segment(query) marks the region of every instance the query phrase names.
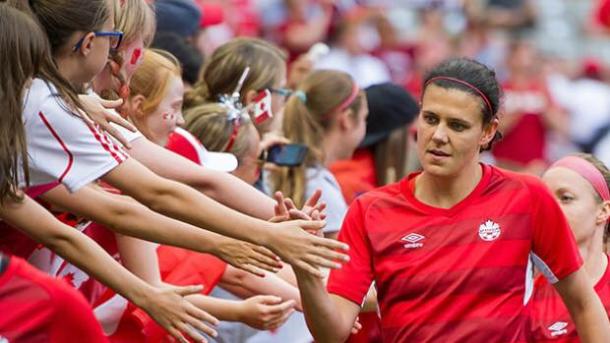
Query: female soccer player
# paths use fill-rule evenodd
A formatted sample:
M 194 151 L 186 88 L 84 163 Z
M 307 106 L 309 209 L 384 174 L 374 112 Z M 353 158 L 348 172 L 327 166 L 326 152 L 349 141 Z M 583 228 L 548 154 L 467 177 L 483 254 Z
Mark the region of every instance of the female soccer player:
M 567 219 L 574 234 L 580 253 L 584 260 L 584 268 L 607 312 L 610 313 L 610 267 L 608 263 L 608 255 L 604 252 L 608 234 L 608 220 L 610 216 L 610 171 L 601 161 L 589 154 L 582 154 L 563 158 L 552 165 L 543 175 L 543 180 L 557 200 Z M 567 309 L 561 300 L 560 296 L 547 280 L 540 276 L 536 280 L 531 301 L 532 311 L 532 337 L 534 342 L 572 342 L 577 340 L 579 335 Z
M 383 342 L 482 341 L 525 342 L 528 334 L 528 312 L 524 305 L 531 281 L 531 261 L 535 262 L 562 296 L 584 342 L 606 342 L 610 340 L 610 324 L 585 272 L 572 235 L 560 208 L 542 183 L 533 177 L 517 174 L 479 163 L 480 151 L 489 147 L 496 136 L 500 90 L 494 72 L 478 62 L 466 59 L 453 59 L 440 64 L 429 73 L 423 83 L 422 107 L 417 120 L 417 151 L 424 171 L 410 175 L 399 182 L 362 195 L 352 203 L 338 237 L 350 245 L 350 261 L 340 269 L 331 272 L 327 291 L 319 279 L 312 278 L 301 270 L 295 270 L 309 327 L 316 341 L 338 342 L 346 339 L 370 285 L 375 280 L 380 308 Z

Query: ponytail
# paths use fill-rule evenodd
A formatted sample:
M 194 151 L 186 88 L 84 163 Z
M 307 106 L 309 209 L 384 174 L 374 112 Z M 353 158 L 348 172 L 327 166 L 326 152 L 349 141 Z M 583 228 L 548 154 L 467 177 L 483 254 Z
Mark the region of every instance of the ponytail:
M 355 83 L 349 75 L 343 72 L 327 70 L 319 70 L 313 72 L 303 80 L 298 90 L 288 99 L 284 112 L 283 126 L 284 136 L 294 143 L 303 144 L 307 146 L 309 150 L 308 154 L 303 164 L 297 167 L 283 167 L 272 173 L 271 179 L 272 187 L 276 190 L 280 190 L 294 201 L 297 206 L 301 207 L 305 201 L 307 185 L 307 168 L 315 167 L 323 164 L 325 159 L 324 152 L 320 146 L 324 139 L 325 132 L 335 120 L 333 116 L 336 112 L 347 109 L 351 110 L 355 119 L 363 103 L 363 92 L 354 95 Z

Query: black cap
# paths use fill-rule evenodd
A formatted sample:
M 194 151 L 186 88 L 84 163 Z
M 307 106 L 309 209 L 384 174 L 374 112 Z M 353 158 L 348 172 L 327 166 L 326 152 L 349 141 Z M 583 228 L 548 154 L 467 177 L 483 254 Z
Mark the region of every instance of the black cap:
M 367 125 L 365 139 L 361 142 L 360 147 L 369 147 L 387 138 L 394 129 L 398 129 L 414 121 L 419 111 L 419 106 L 413 97 L 403 88 L 392 83 L 383 83 L 370 86 L 365 89 L 369 110 L 369 114 L 367 118 Z
M 190 37 L 198 33 L 201 14 L 199 7 L 195 4 L 194 0 L 155 0 L 155 10 L 157 21 L 157 31 L 166 31 L 173 32 L 183 37 Z

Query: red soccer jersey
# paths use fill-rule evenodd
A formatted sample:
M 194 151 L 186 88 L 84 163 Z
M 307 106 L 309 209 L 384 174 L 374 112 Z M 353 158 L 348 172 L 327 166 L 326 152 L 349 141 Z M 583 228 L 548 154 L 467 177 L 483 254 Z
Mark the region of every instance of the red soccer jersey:
M 532 261 L 555 282 L 580 269 L 582 262 L 572 234 L 560 208 L 543 184 L 536 178 L 506 171 L 482 164 L 483 172 L 482 179 L 470 195 L 450 209 L 434 208 L 419 201 L 413 196 L 415 173 L 399 182 L 367 193 L 356 199 L 350 208 L 340 232 L 339 239 L 349 244 L 351 260 L 340 269 L 331 271 L 328 287 L 328 291 L 361 305 L 372 280 L 376 283 L 382 321 L 383 342 L 522 342 L 527 340 L 528 313 L 524 303 L 532 285 Z
M 0 276 L 0 342 L 107 342 L 105 337 L 89 306 L 81 294 L 63 282 L 50 277 L 30 266 L 24 260 L 11 256 L 8 268 Z
M 535 282 L 534 291 L 531 302 L 532 310 L 532 314 L 531 329 L 533 342 L 580 342 L 573 322 L 568 311 L 561 298 L 553 286 L 543 277 L 538 277 Z M 595 286 L 595 290 L 602 302 L 607 313 L 610 314 L 610 265 L 608 265 L 605 272 L 602 277 Z

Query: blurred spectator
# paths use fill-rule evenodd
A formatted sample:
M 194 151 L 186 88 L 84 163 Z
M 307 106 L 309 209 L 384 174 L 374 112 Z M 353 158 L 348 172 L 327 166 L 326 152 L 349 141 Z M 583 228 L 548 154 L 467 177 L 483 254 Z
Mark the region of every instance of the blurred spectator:
M 334 0 L 283 0 L 286 15 L 283 21 L 271 33 L 271 38 L 277 43 L 285 48 L 289 54 L 289 62 L 295 60 L 297 56 L 307 51 L 311 46 L 317 42 L 322 42 L 327 40 L 333 18 L 334 11 Z
M 178 59 L 182 68 L 182 77 L 186 88 L 190 89 L 198 79 L 199 72 L 203 63 L 203 58 L 196 48 L 187 42 L 185 38 L 173 32 L 158 32 L 155 36 L 151 47 L 168 51 Z
M 201 13 L 199 8 L 193 0 L 155 0 L 154 5 L 157 21 L 157 32 L 172 32 L 184 38 L 190 39 L 196 35 L 199 29 L 199 25 L 201 20 Z
M 204 56 L 208 56 L 219 46 L 238 36 L 256 37 L 260 35 L 262 30 L 260 16 L 255 6 L 256 1 L 248 0 L 195 0 L 203 14 L 200 24 L 200 32 L 197 38 L 197 47 Z
M 458 38 L 458 54 L 461 56 L 472 58 L 495 69 L 500 79 L 503 79 L 502 69 L 504 62 L 504 57 L 506 53 L 506 39 L 501 35 L 497 34 L 487 26 L 481 23 L 474 21 L 470 21 L 465 31 Z
M 422 81 L 426 72 L 444 60 L 448 58 L 453 54 L 453 50 L 448 40 L 439 40 L 435 41 L 430 41 L 420 42 L 415 51 L 415 62 L 414 67 L 405 84 L 405 88 L 416 98 L 420 98 L 422 89 Z
M 549 83 L 550 88 L 558 102 L 567 112 L 570 117 L 570 138 L 585 152 L 592 152 L 595 146 L 601 139 L 603 129 L 610 123 L 610 86 L 601 81 L 603 70 L 601 61 L 589 58 L 584 60 L 578 74 L 574 80 L 570 80 L 567 76 L 559 75 L 554 75 Z
M 598 0 L 594 10 L 593 15 L 593 23 L 596 27 L 598 29 L 606 33 L 610 33 L 610 0 Z
M 500 166 L 515 170 L 528 171 L 534 173 L 542 172 L 547 162 L 546 150 L 547 146 L 547 134 L 554 131 L 567 135 L 568 131 L 566 116 L 552 99 L 541 74 L 540 57 L 537 50 L 530 42 L 523 40 L 516 40 L 510 45 L 507 57 L 508 77 L 503 85 L 504 97 L 503 117 L 499 129 L 505 137 L 494 146 L 493 154 Z
M 514 30 L 523 29 L 532 29 L 536 22 L 537 17 L 536 8 L 534 0 L 465 0 L 465 8 L 471 20 L 477 21 L 494 28 Z
M 382 60 L 388 68 L 393 83 L 403 84 L 407 82 L 410 72 L 413 67 L 413 63 L 415 46 L 411 43 L 406 42 L 399 37 L 399 33 L 393 23 L 389 20 L 384 12 L 380 12 L 375 18 L 375 24 L 379 37 L 379 46 L 373 51 L 373 55 Z
M 610 164 L 610 124 L 604 128 L 604 131 L 599 131 L 603 133 L 593 151 L 594 155 L 598 158 L 605 164 Z
M 335 162 L 330 168 L 340 185 L 345 199 L 348 204 L 359 195 L 380 186 L 395 182 L 405 176 L 410 171 L 406 168 L 409 139 L 409 127 L 419 113 L 419 107 L 415 99 L 400 86 L 390 83 L 384 83 L 368 87 L 365 91 L 369 108 L 369 115 L 367 121 L 366 135 L 356 151 L 352 159 Z
M 387 67 L 381 60 L 369 54 L 378 47 L 380 39 L 374 23 L 371 19 L 378 15 L 375 10 L 369 10 L 361 8 L 357 8 L 343 18 L 333 35 L 333 39 L 330 53 L 322 58 L 315 66 L 316 69 L 333 69 L 343 71 L 351 75 L 360 87 L 365 87 L 375 84 L 390 81 L 390 75 Z
M 419 9 L 420 26 L 416 35 L 418 42 L 428 42 L 441 40 L 448 41 L 450 38 L 445 25 L 444 18 L 444 10 L 440 1 L 431 1 Z

